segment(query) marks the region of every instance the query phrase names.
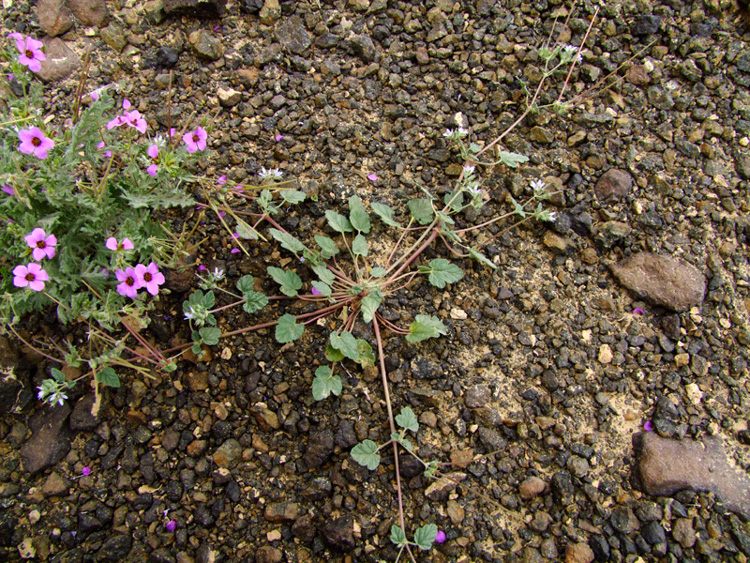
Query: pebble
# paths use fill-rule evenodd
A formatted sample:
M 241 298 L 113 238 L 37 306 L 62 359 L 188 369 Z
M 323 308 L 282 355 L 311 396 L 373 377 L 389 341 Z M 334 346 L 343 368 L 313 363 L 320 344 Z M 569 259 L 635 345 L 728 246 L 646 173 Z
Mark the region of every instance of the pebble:
M 491 397 L 491 393 L 489 389 L 486 385 L 477 385 L 467 389 L 464 400 L 467 408 L 481 408 L 488 404 Z
M 594 189 L 597 196 L 600 200 L 608 200 L 619 201 L 629 194 L 632 189 L 633 179 L 631 175 L 621 170 L 615 169 L 611 169 L 606 172 L 598 179 Z
M 285 19 L 277 28 L 275 32 L 276 38 L 286 50 L 294 54 L 300 55 L 311 46 L 311 39 L 310 35 L 305 28 L 304 22 L 300 16 L 295 15 Z
M 66 404 L 61 406 L 46 407 L 35 412 L 29 421 L 31 436 L 20 448 L 20 454 L 24 470 L 32 473 L 36 473 L 46 468 L 54 465 L 64 458 L 70 449 L 70 433 L 64 425 L 72 409 Z
M 546 489 L 547 485 L 541 478 L 534 476 L 525 479 L 519 486 L 519 495 L 522 499 L 527 500 L 531 499 L 543 493 Z
M 610 267 L 613 274 L 619 282 L 639 297 L 678 312 L 685 311 L 699 304 L 703 301 L 706 288 L 706 278 L 698 269 L 693 266 L 668 257 L 647 252 L 641 252 L 623 260 L 619 263 Z
M 200 29 L 190 33 L 188 37 L 188 42 L 197 56 L 213 61 L 220 59 L 224 53 L 224 48 L 219 37 L 211 31 Z
M 242 447 L 236 439 L 230 438 L 223 443 L 216 451 L 213 455 L 213 461 L 220 467 L 231 467 L 235 461 L 239 459 L 242 453 Z
M 593 551 L 588 544 L 580 542 L 581 543 L 570 544 L 566 547 L 565 556 L 565 563 L 593 563 L 595 556 Z

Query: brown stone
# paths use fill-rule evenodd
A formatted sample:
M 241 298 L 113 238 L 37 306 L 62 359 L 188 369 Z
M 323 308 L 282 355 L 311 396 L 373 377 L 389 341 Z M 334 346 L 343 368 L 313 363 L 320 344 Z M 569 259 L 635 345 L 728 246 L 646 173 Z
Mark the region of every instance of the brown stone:
M 721 438 L 709 437 L 702 442 L 690 440 L 675 440 L 661 437 L 654 432 L 641 432 L 633 435 L 633 442 L 636 459 L 634 470 L 634 480 L 638 489 L 648 494 L 656 496 L 669 496 L 680 490 L 687 489 L 695 491 L 711 491 L 720 498 L 728 509 L 737 513 L 746 519 L 750 518 L 750 478 L 733 467 L 728 461 Z
M 69 483 L 65 478 L 61 477 L 58 473 L 53 471 L 46 479 L 42 487 L 42 493 L 46 496 L 59 496 L 67 494 L 69 491 Z
M 519 486 L 519 494 L 522 499 L 527 500 L 535 497 L 542 493 L 546 488 L 546 483 L 538 477 L 533 476 L 524 480 Z
M 601 176 L 597 182 L 594 189 L 597 196 L 600 200 L 619 200 L 625 197 L 631 191 L 633 183 L 632 177 L 626 172 L 616 169 L 610 169 Z
M 680 262 L 668 257 L 646 252 L 642 252 L 625 259 L 618 264 L 611 266 L 611 271 L 619 282 L 639 297 L 678 312 L 687 310 L 703 301 L 706 288 L 706 278 L 698 269 L 691 265 Z
M 36 74 L 43 82 L 50 82 L 64 79 L 82 66 L 79 57 L 59 38 L 44 37 L 43 41 L 46 60 L 41 62 L 41 70 Z
M 645 65 L 635 65 L 626 71 L 625 76 L 629 83 L 639 86 L 644 86 L 650 84 L 650 78 L 646 69 Z
M 40 0 L 37 4 L 37 16 L 39 20 L 39 25 L 46 34 L 53 37 L 61 35 L 67 31 L 72 27 L 74 22 L 72 13 L 63 0 Z
M 595 556 L 591 548 L 585 543 L 582 542 L 566 546 L 565 563 L 590 563 L 594 560 Z
M 24 470 L 29 472 L 34 473 L 51 466 L 63 459 L 70 449 L 70 433 L 65 425 L 67 419 L 71 411 L 69 405 L 44 406 L 34 414 L 30 421 L 31 437 L 20 449 L 20 453 Z
M 95 26 L 101 28 L 106 26 L 109 21 L 109 15 L 105 0 L 66 0 L 67 5 L 73 13 L 77 21 L 86 26 Z
M 264 513 L 264 517 L 267 521 L 276 523 L 285 522 L 290 522 L 296 520 L 300 514 L 300 507 L 297 503 L 291 502 L 283 502 L 279 503 L 272 503 L 266 506 Z

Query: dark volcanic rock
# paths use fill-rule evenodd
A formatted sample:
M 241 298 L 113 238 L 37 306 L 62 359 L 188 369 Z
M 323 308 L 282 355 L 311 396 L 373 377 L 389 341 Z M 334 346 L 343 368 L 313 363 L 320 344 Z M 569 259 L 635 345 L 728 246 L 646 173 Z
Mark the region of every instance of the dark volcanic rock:
M 353 519 L 351 515 L 346 515 L 324 524 L 320 530 L 325 542 L 333 548 L 343 551 L 348 551 L 354 548 L 355 543 L 353 535 Z
M 620 200 L 626 196 L 631 191 L 633 183 L 633 179 L 628 173 L 615 169 L 610 169 L 600 177 L 595 186 L 595 193 L 600 200 Z
M 640 298 L 647 299 L 655 304 L 663 306 L 678 312 L 687 310 L 703 301 L 706 288 L 706 277 L 693 266 L 675 260 L 664 256 L 646 252 L 642 252 L 625 259 L 618 264 L 611 266 L 611 271 L 620 283 L 632 291 Z
M 227 0 L 163 0 L 163 9 L 166 14 L 175 15 L 187 14 L 202 17 L 214 18 L 221 17 L 226 11 Z
M 745 518 L 750 518 L 750 478 L 745 474 L 738 471 L 728 462 L 721 439 L 712 437 L 706 438 L 703 443 L 690 440 L 680 441 L 661 437 L 652 432 L 642 432 L 633 435 L 633 442 L 636 458 L 636 464 L 634 468 L 634 481 L 639 489 L 651 495 L 660 496 L 669 496 L 678 491 L 685 489 L 696 491 L 710 491 L 717 495 L 729 509 L 738 513 Z
M 281 22 L 276 31 L 276 38 L 289 52 L 296 54 L 301 54 L 310 46 L 311 42 L 310 34 L 306 31 L 304 22 L 300 16 L 293 16 Z
M 303 461 L 308 468 L 316 468 L 323 465 L 333 453 L 334 449 L 334 436 L 332 430 L 327 429 L 311 433 L 306 452 L 303 457 Z
M 70 449 L 70 433 L 64 425 L 71 411 L 70 407 L 66 404 L 61 406 L 57 405 L 52 407 L 44 406 L 32 416 L 29 424 L 31 429 L 31 437 L 21 448 L 20 452 L 23 463 L 24 470 L 34 473 L 51 466 L 63 459 Z

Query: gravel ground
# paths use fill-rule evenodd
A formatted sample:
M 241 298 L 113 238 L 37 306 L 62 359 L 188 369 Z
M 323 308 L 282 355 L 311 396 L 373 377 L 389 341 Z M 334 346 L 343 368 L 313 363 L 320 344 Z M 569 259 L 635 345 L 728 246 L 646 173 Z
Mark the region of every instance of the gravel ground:
M 421 285 L 384 306 L 393 319 L 409 320 L 417 313 L 439 314 L 450 328 L 448 336 L 418 348 L 391 337 L 385 347 L 395 409 L 411 405 L 422 425 L 416 444 L 422 457 L 440 460 L 463 486 L 427 479 L 404 457 L 406 511 L 413 527 L 434 521 L 448 539 L 419 560 L 439 562 L 500 561 L 588 563 L 592 561 L 746 562 L 750 556 L 750 506 L 745 479 L 750 465 L 748 356 L 750 340 L 750 198 L 750 34 L 733 4 L 725 0 L 624 2 L 602 5 L 569 90 L 581 98 L 562 118 L 547 111 L 532 115 L 505 140 L 505 148 L 528 155 L 530 162 L 514 171 L 500 166 L 480 176 L 491 197 L 488 212 L 506 210 L 536 177 L 560 188 L 555 226 L 534 225 L 507 232 L 487 249 L 498 270 L 462 262 L 466 276 L 448 292 Z M 101 419 L 90 419 L 82 388 L 64 408 L 42 408 L 32 397 L 46 367 L 2 340 L 2 356 L 20 380 L 12 401 L 0 403 L 0 561 L 300 562 L 394 560 L 388 534 L 397 514 L 392 458 L 372 473 L 350 460 L 349 449 L 362 439 L 387 440 L 387 420 L 377 373 L 351 371 L 342 396 L 316 404 L 311 396 L 312 369 L 325 334 L 322 327 L 292 347 L 276 345 L 268 331 L 230 339 L 214 349 L 212 362 L 182 362 L 177 372 L 146 381 L 133 377 L 106 398 Z M 352 193 L 402 209 L 422 184 L 439 194 L 450 190 L 458 161 L 442 134 L 462 113 L 475 141 L 489 143 L 523 111 L 522 77 L 534 85 L 541 68 L 536 50 L 553 30 L 566 43 L 580 45 L 597 3 L 547 0 L 388 2 L 381 0 L 228 3 L 224 11 L 165 15 L 158 0 L 143 2 L 108 2 L 106 20 L 76 21 L 60 37 L 74 56 L 93 46 L 89 86 L 117 83 L 156 131 L 166 127 L 169 72 L 173 72 L 172 120 L 179 124 L 193 115 L 217 114 L 203 168 L 207 177 L 249 181 L 261 167 L 276 167 L 316 198 L 285 216 L 283 227 L 308 234 L 327 208 L 338 208 Z M 278 262 L 276 245 L 259 244 L 251 258 L 231 253 L 232 241 L 218 225 L 207 223 L 197 262 L 226 269 L 230 281 Z M 4 28 L 41 37 L 65 18 L 42 1 L 39 8 L 15 1 Z M 149 332 L 164 348 L 188 334 L 178 312 L 183 294 L 175 290 Z M 645 431 L 662 437 L 652 455 L 666 460 L 666 475 L 650 475 L 632 436 Z M 65 78 L 50 77 L 50 112 L 64 117 L 76 86 L 76 72 Z M 722 446 L 670 466 L 668 444 L 710 443 L 720 437 Z M 245 315 L 224 319 L 222 329 L 240 328 L 252 321 Z M 729 476 L 719 485 L 698 478 L 717 469 Z M 43 332 L 51 319 L 28 319 L 28 332 Z M 663 484 L 686 466 L 691 469 L 673 489 Z M 70 2 L 94 18 L 99 3 Z M 560 80 L 544 93 L 545 102 L 558 97 Z M 655 255 L 655 265 L 630 262 Z

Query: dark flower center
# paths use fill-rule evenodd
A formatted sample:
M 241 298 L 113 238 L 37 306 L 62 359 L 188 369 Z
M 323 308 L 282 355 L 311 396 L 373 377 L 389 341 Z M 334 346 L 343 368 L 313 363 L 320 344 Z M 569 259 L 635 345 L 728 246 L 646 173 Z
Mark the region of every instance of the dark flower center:
M 45 241 L 43 240 L 41 240 L 37 242 L 37 248 L 43 249 L 47 246 Z
M 31 143 L 35 146 L 40 146 L 42 142 L 40 138 L 38 137 L 33 137 Z
M 26 280 L 30 282 L 34 281 L 36 278 L 36 277 L 33 273 L 29 272 L 25 277 Z
M 192 138 L 193 140 L 193 142 L 197 143 L 199 140 L 199 136 L 196 134 L 194 134 Z
M 152 277 L 151 273 L 147 272 L 143 274 L 143 277 L 144 281 L 149 282 L 151 281 L 153 277 Z
M 134 286 L 135 282 L 134 278 L 132 277 L 128 277 L 125 281 L 125 283 L 129 286 Z
M 32 59 L 34 58 L 34 52 L 30 50 L 27 49 L 25 52 L 26 57 Z

